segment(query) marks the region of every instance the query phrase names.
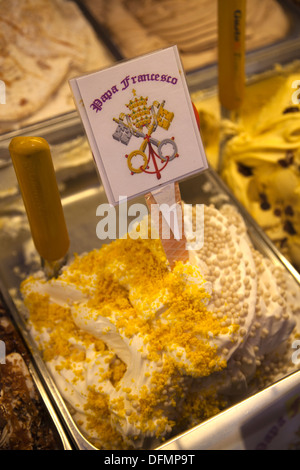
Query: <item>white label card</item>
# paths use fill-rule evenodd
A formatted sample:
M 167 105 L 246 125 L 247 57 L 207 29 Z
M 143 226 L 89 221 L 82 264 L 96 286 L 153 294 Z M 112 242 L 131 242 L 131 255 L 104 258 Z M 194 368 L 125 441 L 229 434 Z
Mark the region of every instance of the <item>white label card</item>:
M 129 199 L 154 191 L 167 184 L 185 179 L 206 169 L 208 165 L 177 47 L 174 46 L 127 61 L 121 62 L 112 67 L 70 80 L 70 84 L 78 110 L 84 125 L 98 171 L 105 189 L 109 202 L 114 205 L 119 204 L 119 198 L 125 196 Z

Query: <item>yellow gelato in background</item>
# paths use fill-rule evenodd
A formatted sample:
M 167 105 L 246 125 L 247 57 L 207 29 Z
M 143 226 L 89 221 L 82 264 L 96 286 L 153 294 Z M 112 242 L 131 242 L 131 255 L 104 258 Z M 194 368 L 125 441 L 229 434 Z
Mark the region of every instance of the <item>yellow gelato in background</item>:
M 297 88 L 300 87 L 300 63 L 296 63 L 284 69 L 279 67 L 272 73 L 257 77 L 246 88 L 245 100 L 238 124 L 221 122 L 218 98 L 216 92 L 205 98 L 205 92 L 196 93 L 192 98 L 200 114 L 201 132 L 208 159 L 212 167 L 216 169 L 218 162 L 220 136 L 223 131 L 232 136 L 225 149 L 222 177 L 234 194 L 263 228 L 267 234 L 289 260 L 300 270 L 300 108 Z

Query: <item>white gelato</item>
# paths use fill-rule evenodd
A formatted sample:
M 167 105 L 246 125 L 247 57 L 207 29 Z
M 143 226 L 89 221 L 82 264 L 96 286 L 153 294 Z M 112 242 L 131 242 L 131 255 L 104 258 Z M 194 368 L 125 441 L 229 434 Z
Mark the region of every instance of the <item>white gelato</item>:
M 292 369 L 290 345 L 300 311 L 299 291 L 288 289 L 285 274 L 280 267 L 275 267 L 252 247 L 242 220 L 232 206 L 225 206 L 219 211 L 212 206 L 205 207 L 205 243 L 201 250 L 193 254 L 193 263 L 179 263 L 170 272 L 160 241 L 147 239 L 133 240 L 129 237 L 75 258 L 63 271 L 59 278 L 46 281 L 41 272 L 27 279 L 21 287 L 29 314 L 29 326 L 33 335 L 43 351 L 44 357 L 79 426 L 97 447 L 107 449 L 140 448 L 148 447 L 217 413 L 226 406 L 256 389 L 264 386 Z M 192 233 L 191 218 L 186 225 L 187 239 Z M 186 218 L 192 215 L 187 211 Z

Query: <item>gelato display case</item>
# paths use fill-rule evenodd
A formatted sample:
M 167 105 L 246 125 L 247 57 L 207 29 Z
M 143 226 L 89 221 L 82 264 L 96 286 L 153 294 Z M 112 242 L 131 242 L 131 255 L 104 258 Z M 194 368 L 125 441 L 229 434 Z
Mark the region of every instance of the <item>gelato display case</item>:
M 66 113 L 75 109 L 68 83 L 69 79 L 79 75 L 110 66 L 118 60 L 131 58 L 145 53 L 172 45 L 178 44 L 186 72 L 191 73 L 208 66 L 215 65 L 217 60 L 217 1 L 202 1 L 188 0 L 188 9 L 185 2 L 178 0 L 171 3 L 167 1 L 142 2 L 117 0 L 107 2 L 103 0 L 91 1 L 40 0 L 36 2 L 15 0 L 8 3 L 3 0 L 0 5 L 2 13 L 1 18 L 1 45 L 0 62 L 1 66 L 0 103 L 10 102 L 12 106 L 0 106 L 0 130 L 1 134 Z M 266 0 L 262 2 L 252 0 L 249 4 L 247 43 L 248 57 L 259 51 L 267 49 L 276 53 L 277 47 L 288 47 L 290 43 L 299 37 L 299 8 L 290 1 Z M 152 13 L 148 15 L 149 3 Z
M 177 44 L 180 52 L 185 70 L 189 73 L 217 62 L 217 47 L 218 37 L 217 14 L 217 0 L 176 0 L 172 2 L 165 0 L 142 1 L 132 0 L 114 0 L 108 3 L 104 0 L 78 0 L 78 4 L 83 12 L 95 26 L 107 39 L 107 44 L 120 58 L 127 59 Z M 248 55 L 264 49 L 275 49 L 279 45 L 287 46 L 290 42 L 299 36 L 299 11 L 292 2 L 284 0 L 280 1 L 266 0 L 262 2 L 252 0 L 247 7 L 247 23 L 246 46 Z
M 200 2 L 191 0 L 189 9 L 184 8 L 182 0 L 171 1 L 45 1 L 35 2 L 36 22 L 29 18 L 34 2 L 12 0 L 1 21 L 4 25 L 3 43 L 7 52 L 1 59 L 4 69 L 3 83 L 8 83 L 6 100 L 15 106 L 0 105 L 0 386 L 0 410 L 6 409 L 5 421 L 0 414 L 0 450 L 12 447 L 19 427 L 17 409 L 22 401 L 22 420 L 28 422 L 24 440 L 28 448 L 52 447 L 65 450 L 129 450 L 288 449 L 300 449 L 299 425 L 300 323 L 299 219 L 300 113 L 298 90 L 300 86 L 300 13 L 295 1 L 250 2 L 246 74 L 246 105 L 238 126 L 221 119 L 218 98 L 218 68 L 216 62 L 217 25 L 208 19 L 216 15 L 214 2 L 201 2 L 201 9 L 207 13 L 202 33 L 191 12 Z M 201 230 L 200 245 L 195 247 L 187 268 L 180 264 L 170 273 L 159 240 L 125 237 L 123 205 L 115 207 L 115 240 L 99 236 L 100 207 L 110 209 L 79 114 L 75 110 L 68 79 L 173 43 L 179 43 L 191 98 L 200 116 L 200 130 L 210 168 L 179 183 L 188 234 L 193 239 Z M 70 241 L 68 257 L 59 277 L 48 279 L 35 246 L 8 147 L 13 137 L 38 135 L 49 143 Z M 142 212 L 150 211 L 143 196 L 128 202 L 126 229 L 146 235 L 149 226 L 139 219 L 138 228 L 129 217 L 131 205 L 137 204 Z M 223 132 L 231 134 L 223 173 L 218 175 L 219 142 Z M 11 388 L 13 375 L 20 381 L 20 398 Z M 264 27 L 267 10 L 272 28 Z M 233 158 L 243 148 L 245 159 Z M 46 427 L 46 437 L 41 436 L 41 420 Z M 86 32 L 78 43 L 78 32 Z M 34 47 L 33 37 L 41 38 Z M 183 29 L 177 27 L 179 15 Z
M 66 402 L 63 383 L 54 379 L 55 369 L 49 368 L 28 325 L 28 320 L 20 292 L 20 284 L 33 273 L 41 270 L 40 260 L 33 245 L 26 214 L 11 164 L 5 155 L 12 137 L 17 136 L 19 132 L 13 132 L 0 138 L 0 146 L 4 156 L 0 176 L 1 180 L 0 217 L 1 230 L 0 235 L 1 250 L 0 269 L 1 289 L 5 302 L 27 345 L 51 403 L 57 411 L 61 422 L 66 430 L 74 448 L 83 450 L 103 448 L 95 438 L 87 435 L 82 422 L 82 418 L 78 419 L 76 409 Z M 96 172 L 92 155 L 89 149 L 79 117 L 74 112 L 62 117 L 53 119 L 42 124 L 22 129 L 22 135 L 38 135 L 45 138 L 50 144 L 67 225 L 71 241 L 70 255 L 87 253 L 106 245 L 110 246 L 108 240 L 99 240 L 96 229 L 98 219 L 95 211 L 99 205 L 107 203 L 106 195 Z M 289 318 L 299 326 L 300 290 L 300 276 L 290 263 L 284 258 L 239 202 L 234 197 L 212 168 L 192 179 L 181 182 L 180 187 L 183 201 L 188 205 L 204 204 L 207 208 L 213 205 L 215 211 L 225 211 L 221 218 L 232 213 L 226 211 L 228 206 L 237 209 L 245 223 L 246 232 L 241 231 L 254 249 L 265 259 L 270 273 L 277 269 L 282 270 L 288 284 L 287 291 L 292 298 L 283 297 L 283 302 L 292 313 L 292 317 L 283 316 L 281 321 L 275 319 L 271 300 L 269 328 L 274 334 L 274 338 L 280 342 L 281 334 L 285 337 L 291 326 Z M 261 357 L 256 359 L 256 366 L 261 372 L 261 380 L 257 380 L 259 373 L 247 391 L 242 392 L 241 397 L 231 397 L 229 409 L 245 398 L 260 399 L 255 393 L 292 373 L 292 377 L 297 377 L 297 366 L 290 361 L 293 351 L 291 341 L 296 341 L 292 335 L 279 356 L 276 352 L 275 366 L 271 366 L 273 359 L 268 356 L 266 368 L 260 369 Z M 158 448 L 163 442 L 155 439 L 150 444 L 142 443 L 147 448 Z M 204 420 L 208 419 L 215 411 L 205 409 Z M 186 431 L 199 423 L 192 421 L 185 430 L 180 427 L 181 431 Z M 278 332 L 276 326 L 273 332 L 273 323 L 282 326 L 283 330 Z M 207 271 L 212 283 L 216 273 Z M 227 229 L 232 230 L 224 225 L 224 237 L 228 239 Z M 136 203 L 145 204 L 144 198 L 140 198 Z M 234 408 L 238 416 L 242 408 Z M 218 427 L 218 417 L 215 417 L 215 426 Z M 205 249 L 205 257 L 209 255 Z M 261 335 L 266 337 L 267 331 Z M 271 376 L 266 370 L 272 371 Z

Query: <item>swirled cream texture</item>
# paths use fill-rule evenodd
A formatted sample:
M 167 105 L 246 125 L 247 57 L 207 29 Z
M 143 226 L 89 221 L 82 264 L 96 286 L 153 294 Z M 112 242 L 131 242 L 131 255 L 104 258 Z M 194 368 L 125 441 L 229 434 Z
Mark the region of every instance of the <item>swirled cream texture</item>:
M 177 263 L 172 272 L 169 268 L 160 240 L 123 238 L 90 253 L 78 256 L 66 267 L 58 278 L 46 281 L 40 272 L 23 282 L 22 291 L 29 314 L 28 322 L 32 333 L 41 348 L 46 362 L 81 429 L 97 447 L 107 449 L 140 448 L 148 447 L 217 413 L 230 403 L 250 392 L 249 387 L 262 387 L 281 374 L 287 373 L 289 343 L 295 330 L 299 301 L 298 294 L 287 287 L 285 273 L 279 268 L 275 268 L 251 247 L 243 221 L 233 207 L 227 206 L 220 211 L 212 206 L 205 208 L 205 246 L 193 256 L 193 263 Z M 185 210 L 186 238 L 192 237 L 192 212 Z M 147 219 L 141 223 L 141 233 L 147 232 Z

